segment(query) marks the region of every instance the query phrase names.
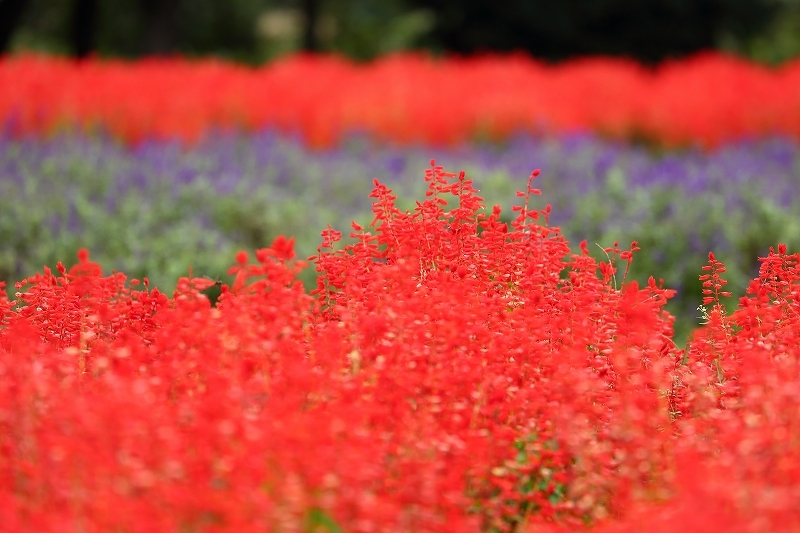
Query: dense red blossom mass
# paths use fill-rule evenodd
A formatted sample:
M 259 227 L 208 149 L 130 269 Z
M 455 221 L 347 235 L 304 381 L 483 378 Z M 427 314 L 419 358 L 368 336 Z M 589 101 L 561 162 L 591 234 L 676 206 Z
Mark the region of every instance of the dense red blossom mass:
M 329 145 L 351 132 L 366 132 L 392 142 L 452 143 L 477 138 L 500 139 L 521 131 L 560 132 L 586 130 L 624 138 L 643 138 L 670 146 L 693 144 L 712 146 L 728 140 L 779 133 L 800 139 L 800 60 L 772 69 L 732 57 L 711 53 L 665 63 L 651 71 L 631 61 L 607 58 L 579 59 L 551 66 L 521 55 L 436 59 L 407 54 L 389 56 L 361 66 L 335 56 L 294 56 L 254 69 L 213 60 L 151 59 L 129 62 L 102 60 L 74 61 L 28 55 L 0 59 L 0 120 L 17 133 L 39 133 L 77 126 L 86 129 L 103 129 L 132 143 L 146 137 L 196 139 L 212 128 L 251 130 L 268 126 L 300 134 L 313 146 Z
M 556 227 L 548 227 L 531 178 L 510 227 L 500 220 L 499 206 L 487 213 L 466 175 L 446 172 L 433 163 L 426 176 L 430 194 L 411 213 L 396 209 L 392 192 L 376 181 L 373 228 L 353 227 L 354 244 L 342 245 L 340 232 L 328 228 L 313 263 L 320 273 L 318 289 L 309 296 L 295 277 L 304 262 L 293 259 L 293 241 L 281 238 L 271 248 L 236 257 L 234 286 L 225 286 L 215 307 L 202 292 L 216 282 L 184 277 L 171 297 L 117 273 L 105 277 L 84 250 L 76 267 L 45 271 L 18 284 L 17 301 L 0 298 L 0 530 L 5 532 L 294 531 L 395 532 L 572 531 L 586 523 L 607 532 L 672 531 L 701 532 L 800 531 L 800 449 L 798 255 L 771 251 L 736 312 L 727 316 L 718 299 L 724 267 L 712 258 L 708 323 L 682 351 L 671 342 L 673 318 L 662 309 L 672 292 L 651 279 L 643 288 L 624 278 L 638 246 L 609 248 L 609 262 L 597 263 L 585 249 L 573 254 Z

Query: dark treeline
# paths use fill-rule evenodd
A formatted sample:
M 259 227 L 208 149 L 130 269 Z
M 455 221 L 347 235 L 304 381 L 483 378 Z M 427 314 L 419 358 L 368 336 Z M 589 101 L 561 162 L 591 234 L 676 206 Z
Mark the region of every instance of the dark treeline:
M 596 54 L 626 56 L 650 62 L 720 47 L 780 60 L 800 51 L 800 14 L 800 0 L 511 0 L 257 0 L 15 0 L 0 0 L 0 53 L 30 49 L 84 57 L 91 54 L 126 57 L 160 54 L 214 55 L 256 64 L 289 51 L 336 51 L 361 60 L 402 49 L 427 49 L 437 52 L 525 51 L 542 59 L 559 60 L 575 56 Z
M 715 47 L 720 34 L 728 33 L 746 38 L 762 31 L 777 13 L 777 3 L 760 0 L 508 0 L 501 2 L 486 0 L 414 0 L 417 4 L 432 8 L 439 14 L 433 37 L 447 49 L 462 52 L 524 49 L 539 57 L 556 60 L 578 55 L 599 54 L 634 56 L 645 61 L 655 61 Z

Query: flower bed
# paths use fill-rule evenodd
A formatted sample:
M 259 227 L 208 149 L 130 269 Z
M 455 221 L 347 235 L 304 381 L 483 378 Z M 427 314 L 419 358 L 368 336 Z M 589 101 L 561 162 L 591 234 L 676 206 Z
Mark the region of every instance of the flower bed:
M 18 284 L 20 302 L 0 301 L 0 523 L 5 531 L 349 531 L 560 531 L 596 523 L 601 531 L 673 530 L 677 519 L 684 531 L 800 531 L 798 480 L 800 465 L 798 389 L 798 258 L 782 245 L 768 255 L 735 314 L 725 312 L 724 268 L 711 254 L 702 278 L 708 323 L 682 351 L 671 342 L 673 318 L 662 309 L 672 292 L 651 279 L 641 286 L 626 277 L 639 247 L 607 248 L 608 261 L 593 260 L 585 242 L 572 252 L 557 229 L 547 224 L 550 208 L 537 201 L 532 176 L 509 225 L 498 206 L 486 213 L 465 174 L 449 174 L 433 163 L 426 173 L 427 193 L 411 212 L 396 209 L 394 193 L 376 181 L 373 193 L 374 230 L 353 225 L 352 244 L 342 248 L 340 232 L 328 229 L 313 261 L 320 275 L 313 296 L 295 279 L 303 262 L 294 260 L 293 242 L 282 237 L 255 254 L 255 264 L 240 252 L 216 308 L 203 293 L 218 282 L 191 275 L 180 280 L 173 298 L 116 274 L 105 278 L 83 250 L 75 267 L 46 271 Z
M 375 176 L 398 192 L 402 209 L 414 208 L 410 199 L 424 195 L 424 184 L 417 179 L 431 155 L 447 167 L 465 169 L 489 204 L 508 204 L 529 168 L 543 168 L 541 180 L 553 207 L 551 220 L 572 244 L 587 240 L 592 257 L 606 259 L 601 247 L 637 239 L 643 249 L 630 273 L 641 284 L 654 272 L 678 293 L 667 308 L 677 316 L 679 343 L 697 323 L 700 285 L 696 278 L 709 249 L 726 263 L 732 290 L 741 293 L 758 271 L 757 257 L 767 255 L 770 243 L 781 242 L 799 250 L 797 170 L 800 166 L 799 144 L 789 139 L 772 139 L 727 145 L 711 151 L 689 150 L 656 154 L 642 148 L 588 136 L 536 137 L 519 135 L 502 145 L 466 144 L 451 148 L 385 146 L 361 137 L 351 137 L 335 148 L 313 151 L 299 142 L 269 131 L 245 136 L 215 134 L 188 150 L 173 142 L 148 142 L 130 148 L 106 138 L 62 135 L 50 139 L 0 140 L 0 211 L 7 216 L 0 217 L 0 279 L 9 283 L 87 247 L 106 269 L 116 269 L 134 277 L 149 277 L 153 285 L 170 294 L 188 264 L 199 274 L 225 280 L 229 259 L 238 250 L 263 248 L 281 233 L 294 237 L 301 257 L 315 253 L 320 229 L 328 223 L 341 232 L 353 219 L 364 225 L 370 222 L 370 200 L 360 193 Z M 314 286 L 314 272 L 309 269 L 300 274 L 307 286 Z
M 257 129 L 268 127 L 300 133 L 311 146 L 328 146 L 355 130 L 396 142 L 452 143 L 478 137 L 497 140 L 522 131 L 566 132 L 593 131 L 620 138 L 645 138 L 667 146 L 694 144 L 713 146 L 729 140 L 779 133 L 800 138 L 800 60 L 772 69 L 727 56 L 708 54 L 664 64 L 651 71 L 629 61 L 608 58 L 582 59 L 551 66 L 520 56 L 433 59 L 414 55 L 394 55 L 362 66 L 331 56 L 295 56 L 255 69 L 210 60 L 154 59 L 130 62 L 92 60 L 79 62 L 26 55 L 0 59 L 0 117 L 15 133 L 43 133 L 74 125 L 84 129 L 102 129 L 133 143 L 149 137 L 196 140 L 212 128 Z

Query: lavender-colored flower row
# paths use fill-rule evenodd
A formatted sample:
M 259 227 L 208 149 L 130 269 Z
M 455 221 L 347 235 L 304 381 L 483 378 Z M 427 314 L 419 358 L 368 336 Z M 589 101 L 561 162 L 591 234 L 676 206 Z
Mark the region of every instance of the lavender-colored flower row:
M 747 276 L 752 275 L 756 257 L 779 239 L 800 246 L 800 228 L 794 220 L 800 191 L 800 146 L 788 139 L 768 139 L 725 146 L 709 153 L 694 149 L 657 155 L 643 146 L 631 146 L 590 136 L 551 138 L 517 137 L 502 145 L 467 145 L 451 148 L 411 147 L 398 148 L 378 145 L 365 138 L 352 137 L 336 149 L 316 151 L 269 131 L 250 136 L 216 135 L 189 149 L 177 143 L 148 142 L 135 147 L 124 147 L 107 138 L 63 135 L 48 139 L 0 139 L 0 279 L 12 280 L 60 259 L 69 260 L 77 247 L 86 246 L 107 266 L 150 277 L 168 288 L 189 264 L 211 275 L 221 274 L 236 248 L 265 246 L 279 233 L 297 236 L 300 256 L 313 255 L 326 223 L 346 232 L 352 219 L 369 222 L 371 181 L 376 177 L 396 190 L 405 208 L 424 195 L 423 173 L 432 158 L 452 171 L 465 169 L 489 204 L 500 204 L 509 215 L 515 190 L 523 188 L 532 169 L 543 169 L 537 185 L 544 193 L 540 202 L 553 204 L 552 224 L 561 225 L 570 240 L 585 239 L 604 246 L 636 239 L 643 243 L 637 274 L 663 276 L 669 285 L 688 290 L 711 249 L 733 264 L 733 284 L 742 289 Z
M 333 208 L 338 215 L 332 223 L 342 223 L 359 212 L 369 211 L 368 193 L 374 176 L 405 194 L 417 194 L 424 188 L 420 178 L 432 158 L 450 170 L 465 169 L 489 201 L 508 205 L 533 168 L 543 169 L 538 185 L 544 190 L 544 201 L 554 205 L 553 223 L 563 224 L 574 215 L 574 199 L 612 184 L 627 191 L 655 187 L 675 187 L 688 197 L 713 194 L 733 210 L 740 206 L 742 190 L 760 193 L 784 208 L 794 207 L 794 199 L 800 197 L 800 149 L 795 141 L 780 138 L 728 145 L 707 154 L 699 149 L 655 154 L 647 149 L 585 135 L 556 138 L 517 137 L 502 145 L 464 145 L 453 148 L 410 147 L 398 148 L 377 145 L 365 139 L 352 138 L 336 149 L 323 151 L 306 149 L 301 143 L 269 132 L 248 136 L 215 135 L 188 149 L 175 142 L 147 142 L 129 149 L 106 138 L 75 136 L 22 140 L 0 139 L 0 182 L 5 188 L 10 181 L 36 188 L 36 195 L 47 195 L 71 186 L 75 194 L 84 182 L 69 183 L 72 174 L 90 170 L 103 185 L 103 196 L 112 210 L 117 199 L 134 190 L 169 193 L 176 197 L 186 185 L 209 185 L 220 195 L 248 194 L 261 187 L 269 187 L 278 200 L 296 198 L 313 213 L 315 207 Z

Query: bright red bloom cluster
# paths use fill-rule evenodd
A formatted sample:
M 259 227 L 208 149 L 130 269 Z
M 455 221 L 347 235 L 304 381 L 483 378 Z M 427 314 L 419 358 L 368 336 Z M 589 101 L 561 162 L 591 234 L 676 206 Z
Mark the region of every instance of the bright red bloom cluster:
M 257 251 L 254 265 L 242 251 L 215 308 L 203 293 L 217 281 L 184 277 L 172 298 L 115 274 L 104 278 L 85 252 L 74 268 L 42 273 L 19 284 L 18 303 L 0 299 L 0 528 L 4 531 L 311 531 L 382 532 L 555 531 L 595 522 L 602 531 L 672 531 L 678 518 L 682 531 L 799 531 L 800 426 L 798 354 L 800 256 L 771 252 L 738 311 L 727 317 L 715 296 L 708 323 L 684 352 L 671 344 L 671 318 L 662 308 L 671 293 L 652 279 L 644 288 L 626 280 L 615 265 L 632 261 L 638 246 L 608 248 L 609 261 L 597 264 L 583 245 L 573 254 L 557 230 L 547 225 L 548 210 L 531 206 L 533 173 L 511 227 L 501 221 L 499 206 L 487 214 L 466 175 L 448 173 L 433 163 L 426 176 L 429 194 L 411 213 L 396 209 L 392 192 L 376 181 L 374 234 L 354 224 L 353 244 L 341 246 L 342 233 L 326 229 L 315 263 L 320 275 L 318 288 L 309 296 L 295 278 L 304 262 L 295 260 L 291 239 L 280 238 L 271 248 Z M 712 275 L 720 286 L 721 265 L 712 263 Z
M 0 121 L 11 121 L 14 131 L 40 133 L 70 125 L 88 129 L 103 128 L 130 142 L 150 136 L 196 139 L 212 128 L 275 128 L 301 133 L 312 146 L 329 145 L 354 130 L 397 142 L 451 143 L 479 137 L 499 139 L 520 131 L 560 132 L 586 129 L 624 138 L 643 137 L 668 145 L 698 143 L 709 146 L 740 137 L 782 134 L 800 138 L 800 60 L 772 69 L 729 56 L 707 54 L 664 64 L 652 71 L 626 60 L 603 58 L 575 60 L 552 66 L 518 55 L 435 60 L 412 54 L 389 56 L 361 66 L 333 56 L 295 56 L 255 69 L 210 60 L 152 59 L 129 63 L 95 60 L 80 62 L 26 55 L 0 59 Z

